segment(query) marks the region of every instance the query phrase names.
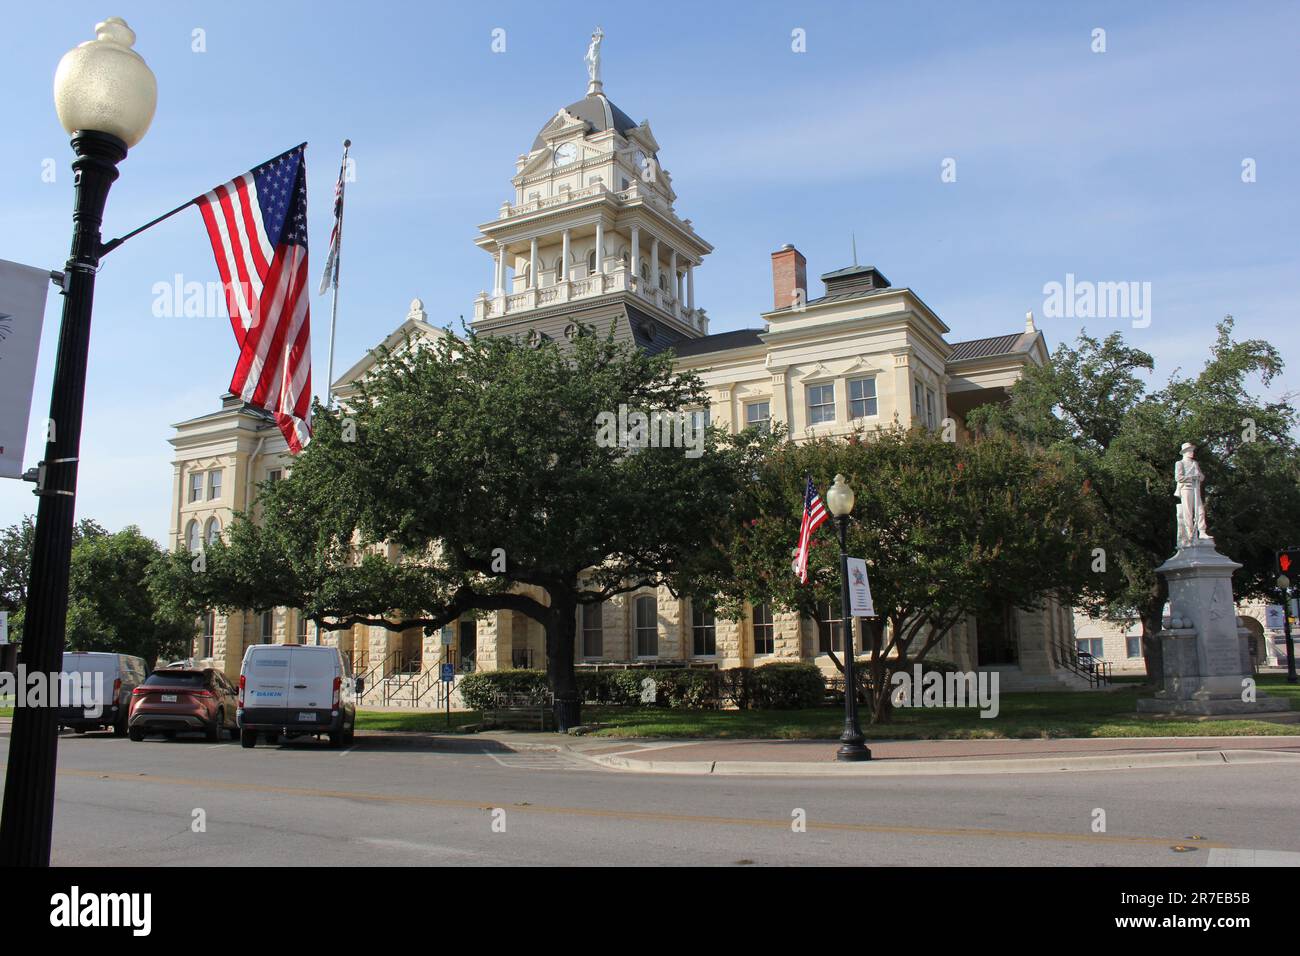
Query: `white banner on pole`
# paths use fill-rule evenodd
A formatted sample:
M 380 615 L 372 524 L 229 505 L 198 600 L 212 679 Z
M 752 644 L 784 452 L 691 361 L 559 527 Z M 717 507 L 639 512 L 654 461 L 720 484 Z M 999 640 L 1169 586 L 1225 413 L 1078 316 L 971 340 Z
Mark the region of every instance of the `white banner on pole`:
M 1266 628 L 1280 630 L 1284 628 L 1283 611 L 1282 605 L 1278 604 L 1266 605 L 1266 620 L 1265 624 Z
M 870 589 L 865 559 L 848 557 L 847 565 L 849 584 L 850 610 L 852 617 L 875 617 L 876 614 Z
M 51 281 L 49 271 L 0 260 L 0 477 L 21 478 L 34 383 L 47 291 Z

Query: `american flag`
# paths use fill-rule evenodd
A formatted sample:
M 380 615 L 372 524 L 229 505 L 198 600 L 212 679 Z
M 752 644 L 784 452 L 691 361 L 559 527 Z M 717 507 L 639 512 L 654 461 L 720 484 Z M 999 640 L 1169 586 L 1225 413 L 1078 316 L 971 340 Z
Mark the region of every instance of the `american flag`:
M 304 143 L 197 198 L 225 290 L 228 310 L 240 354 L 229 390 L 248 403 L 271 411 L 293 454 L 298 454 L 311 438 L 310 413 L 311 389 L 309 295 L 303 294 L 308 272 L 306 172 Z
M 793 570 L 802 583 L 807 583 L 808 577 L 807 569 L 812 535 L 819 526 L 827 520 L 828 515 L 809 475 L 806 482 L 803 512 L 798 546 L 795 555 Z

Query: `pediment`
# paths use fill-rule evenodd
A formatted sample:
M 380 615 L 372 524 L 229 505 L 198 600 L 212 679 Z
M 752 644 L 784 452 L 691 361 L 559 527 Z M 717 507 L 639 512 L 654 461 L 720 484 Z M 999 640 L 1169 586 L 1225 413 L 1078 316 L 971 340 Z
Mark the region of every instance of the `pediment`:
M 585 121 L 577 117 L 562 107 L 541 132 L 541 137 L 549 143 L 573 131 L 579 131 L 586 133 L 589 127 Z

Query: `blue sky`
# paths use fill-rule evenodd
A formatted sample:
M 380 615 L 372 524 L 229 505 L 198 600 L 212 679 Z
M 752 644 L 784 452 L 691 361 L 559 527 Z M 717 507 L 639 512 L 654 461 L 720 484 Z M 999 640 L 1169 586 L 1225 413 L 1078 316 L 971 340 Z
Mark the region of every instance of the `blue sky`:
M 124 162 L 106 214 L 105 238 L 120 234 L 300 141 L 307 140 L 313 270 L 320 271 L 330 228 L 330 200 L 342 138 L 352 138 L 358 180 L 349 187 L 335 371 L 345 369 L 401 322 L 418 295 L 437 324 L 455 323 L 490 280 L 490 260 L 471 240 L 510 192 L 513 161 L 555 111 L 585 93 L 583 54 L 593 26 L 604 27 L 604 91 L 635 120 L 649 119 L 678 194 L 678 209 L 716 249 L 697 272 L 697 302 L 710 312 L 713 332 L 755 324 L 771 302 L 769 253 L 791 241 L 818 275 L 850 263 L 853 231 L 860 259 L 921 294 L 961 339 L 1019 330 L 1033 308 L 1051 346 L 1078 333 L 1120 330 L 1158 358 L 1157 383 L 1176 368 L 1199 369 L 1219 318 L 1233 313 L 1240 334 L 1268 338 L 1295 364 L 1300 293 L 1300 39 L 1300 7 L 1290 3 L 866 3 L 622 4 L 598 15 L 557 4 L 236 3 L 32 3 L 0 42 L 5 148 L 0 153 L 0 258 L 57 269 L 70 239 L 71 155 L 51 104 L 51 75 L 60 57 L 107 15 L 122 15 L 138 33 L 137 47 L 158 76 L 160 106 L 149 134 Z M 212 281 L 218 277 L 198 212 L 190 210 L 113 252 L 97 280 L 77 514 L 165 538 L 170 500 L 170 424 L 215 409 L 237 357 L 225 318 L 154 318 L 152 285 L 163 280 Z M 1043 285 L 1071 274 L 1085 280 L 1151 282 L 1151 324 L 1139 330 L 1126 319 L 1042 319 Z M 26 460 L 40 459 L 61 299 L 50 293 Z M 0 481 L 0 525 L 36 510 L 29 484 Z M 328 297 L 313 304 L 314 384 L 323 389 L 328 331 Z M 1295 391 L 1300 372 L 1293 367 L 1271 392 Z M 506 52 L 491 52 L 492 29 L 506 30 Z M 1257 182 L 1241 182 L 1243 159 L 1256 160 Z M 1106 53 L 1091 52 L 1093 29 L 1106 30 Z M 791 51 L 793 29 L 806 30 L 806 53 Z M 941 181 L 941 163 L 956 160 L 956 182 Z M 44 160 L 56 161 L 57 181 L 42 182 Z M 203 29 L 207 52 L 192 52 L 194 29 Z

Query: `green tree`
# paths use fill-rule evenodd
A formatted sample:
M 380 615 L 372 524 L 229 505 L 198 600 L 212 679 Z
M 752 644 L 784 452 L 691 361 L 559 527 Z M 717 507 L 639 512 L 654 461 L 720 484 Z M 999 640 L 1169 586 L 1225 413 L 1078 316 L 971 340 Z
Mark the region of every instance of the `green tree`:
M 809 581 L 802 585 L 792 571 L 793 549 L 801 518 L 806 477 L 811 475 L 823 494 L 835 474 L 842 472 L 857 495 L 846 542 L 849 554 L 866 559 L 878 622 L 864 628 L 873 720 L 886 721 L 889 715 L 889 674 L 920 661 L 966 617 L 1006 604 L 1035 609 L 1050 594 L 1068 602 L 1090 582 L 1087 547 L 1101 514 L 1077 474 L 1061 454 L 1032 449 L 1007 436 L 959 445 L 920 429 L 887 431 L 868 439 L 771 442 L 755 475 L 740 491 L 734 513 L 736 524 L 720 544 L 711 568 L 703 569 L 693 586 L 700 593 L 719 592 L 733 615 L 743 603 L 768 603 L 820 620 L 823 601 L 840 613 L 840 577 L 836 534 L 831 522 L 818 531 L 809 563 Z
M 680 447 L 644 448 L 633 454 L 598 440 L 600 416 L 628 410 L 683 412 L 707 403 L 699 378 L 674 373 L 670 355 L 654 356 L 586 331 L 564 348 L 545 340 L 536 349 L 505 338 L 453 337 L 383 355 L 345 411 L 317 410 L 314 439 L 296 460 L 290 478 L 261 489 L 259 521 L 237 516 L 226 540 L 209 547 L 201 559 L 184 552 L 174 555 L 157 587 L 169 602 L 185 609 L 298 607 L 324 629 L 341 629 L 360 623 L 400 630 L 421 625 L 427 633 L 469 611 L 516 611 L 538 622 L 545 630 L 549 680 L 561 729 L 579 721 L 573 649 L 578 608 L 645 586 L 677 586 L 688 557 L 712 541 L 733 495 L 736 455 L 717 448 L 711 435 L 698 457 Z
M 1209 528 L 1220 551 L 1243 564 L 1234 581 L 1238 598 L 1272 596 L 1273 550 L 1300 539 L 1300 461 L 1295 440 L 1296 412 L 1286 399 L 1270 401 L 1251 390 L 1256 383 L 1267 386 L 1284 367 L 1275 347 L 1261 339 L 1234 341 L 1231 317 L 1221 322 L 1203 369 L 1196 376 L 1172 375 L 1163 388 L 1148 392 L 1145 381 L 1154 364 L 1150 355 L 1126 344 L 1118 331 L 1101 340 L 1081 334 L 1075 345 L 1059 345 L 1048 365 L 1029 369 L 1011 390 L 1008 403 L 978 408 L 967 418 L 972 427 L 985 432 L 1007 432 L 1068 455 L 1088 480 L 1106 510 L 1109 541 L 1096 542 L 1106 551 L 1107 571 L 1099 576 L 1090 610 L 1105 610 L 1112 617 L 1136 616 L 1141 620 L 1148 677 L 1158 683 L 1162 677 L 1161 647 L 1157 639 L 1168 594 L 1165 580 L 1153 571 L 1176 550 L 1173 467 L 1183 441 L 1193 441 L 1206 479 L 1205 496 Z
M 0 607 L 10 612 L 10 640 L 15 643 L 21 642 L 23 624 L 35 534 L 35 518 L 29 514 L 13 525 L 0 529 Z M 107 535 L 108 531 L 92 519 L 82 519 L 73 526 L 73 545 L 84 539 Z
M 71 650 L 113 652 L 141 656 L 151 668 L 159 658 L 184 655 L 195 632 L 194 617 L 158 609 L 149 581 L 164 554 L 157 544 L 132 525 L 114 534 L 83 535 L 74 547 L 70 569 L 66 646 Z

